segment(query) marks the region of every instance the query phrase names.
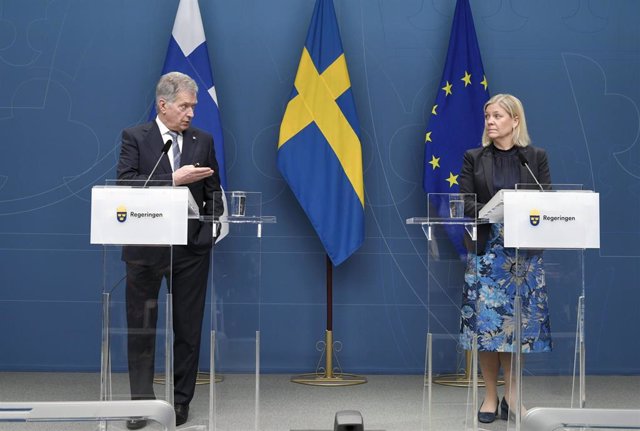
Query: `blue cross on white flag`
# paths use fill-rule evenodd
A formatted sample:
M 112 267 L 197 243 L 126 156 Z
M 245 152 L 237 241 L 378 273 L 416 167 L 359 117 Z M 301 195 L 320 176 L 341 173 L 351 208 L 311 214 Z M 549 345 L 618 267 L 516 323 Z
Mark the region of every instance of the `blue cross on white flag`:
M 173 71 L 181 72 L 190 76 L 196 81 L 199 89 L 198 103 L 195 109 L 194 117 L 192 125 L 208 132 L 214 137 L 214 147 L 219 170 L 219 175 L 223 191 L 227 189 L 223 136 L 217 99 L 201 15 L 197 0 L 180 0 L 162 73 L 163 74 Z M 218 237 L 218 241 L 228 234 L 228 224 L 223 223 L 222 231 Z M 223 201 L 225 205 L 224 215 L 227 215 L 227 205 L 223 194 Z M 151 119 L 156 117 L 155 107 L 151 113 Z

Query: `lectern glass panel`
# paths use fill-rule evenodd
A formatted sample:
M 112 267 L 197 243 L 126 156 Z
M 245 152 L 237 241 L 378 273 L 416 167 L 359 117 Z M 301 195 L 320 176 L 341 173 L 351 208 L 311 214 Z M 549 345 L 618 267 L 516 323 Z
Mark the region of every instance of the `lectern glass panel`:
M 508 228 L 517 242 L 512 269 L 512 282 L 517 295 L 515 304 L 517 329 L 513 339 L 514 359 L 512 363 L 514 383 L 519 400 L 513 400 L 509 419 L 511 428 L 520 429 L 520 419 L 528 409 L 536 407 L 580 408 L 586 405 L 586 372 L 585 315 L 586 293 L 584 276 L 585 272 L 585 249 L 599 247 L 599 221 L 597 209 L 593 215 L 591 203 L 598 195 L 582 189 L 581 185 L 567 185 L 553 184 L 536 189 L 537 185 L 518 185 L 513 199 L 505 199 L 505 233 Z
M 137 290 L 134 283 L 127 284 L 127 271 L 126 264 L 123 260 L 123 246 L 104 246 L 104 279 L 101 299 L 102 305 L 100 400 L 126 400 L 142 398 L 153 398 L 173 402 L 173 375 L 172 284 L 171 263 L 173 251 L 172 246 L 160 246 L 148 247 L 150 252 L 160 254 L 165 257 L 167 264 L 162 273 L 150 274 L 148 281 L 157 283 L 158 295 L 143 301 L 133 301 Z M 130 321 L 128 317 L 128 310 L 136 316 Z M 139 309 L 134 311 L 134 304 L 138 304 Z M 152 385 L 147 384 L 151 379 Z
M 172 404 L 174 395 L 173 324 L 173 264 L 176 247 L 187 245 L 189 214 L 199 211 L 187 187 L 172 187 L 170 181 L 124 180 L 108 180 L 105 186 L 93 186 L 91 206 L 91 243 L 104 245 L 104 278 L 102 295 L 101 378 L 100 398 L 106 400 L 161 398 Z
M 266 224 L 275 223 L 275 217 L 266 217 L 262 215 L 261 193 L 241 191 L 227 191 L 214 197 L 214 202 L 225 204 L 222 212 L 216 206 L 213 216 L 202 216 L 201 220 L 214 224 L 214 231 L 218 235 L 212 254 L 209 296 L 207 303 L 208 312 L 206 325 L 209 329 L 208 340 L 204 340 L 200 363 L 202 370 L 208 373 L 210 388 L 210 429 L 260 429 L 260 395 L 259 386 L 260 362 L 260 318 L 262 295 L 261 274 L 261 252 L 262 230 Z
M 475 217 L 476 203 L 475 195 L 449 194 L 428 194 L 428 216 L 408 219 L 406 223 L 420 225 L 425 235 L 428 252 L 425 264 L 427 271 L 424 300 L 427 329 L 425 336 L 424 423 L 425 429 L 451 429 L 451 414 L 455 415 L 455 421 L 461 429 L 477 429 L 477 389 L 478 385 L 476 319 L 472 318 L 476 309 L 477 289 L 469 290 L 468 285 L 478 285 L 478 263 L 476 249 L 478 224 Z M 467 317 L 461 325 L 463 315 Z
M 584 407 L 584 375 L 585 369 L 584 316 L 585 295 L 583 279 L 584 269 L 584 252 L 580 250 L 545 250 L 541 256 L 543 264 L 542 268 L 529 270 L 522 265 L 517 270 L 523 274 L 523 282 L 521 286 L 522 310 L 520 320 L 522 351 L 522 402 L 525 408 L 540 407 Z M 523 263 L 531 251 L 522 249 L 517 252 Z M 548 307 L 545 311 L 545 298 Z

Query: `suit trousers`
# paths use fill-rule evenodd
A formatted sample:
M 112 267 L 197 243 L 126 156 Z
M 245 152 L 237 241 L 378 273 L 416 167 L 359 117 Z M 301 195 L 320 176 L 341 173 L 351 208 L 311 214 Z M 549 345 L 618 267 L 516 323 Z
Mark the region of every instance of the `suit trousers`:
M 128 330 L 128 359 L 131 399 L 155 399 L 153 387 L 156 331 L 158 312 L 158 297 L 163 278 L 166 279 L 173 295 L 174 365 L 174 403 L 179 404 L 189 404 L 194 394 L 198 368 L 204 310 L 210 261 L 210 251 L 202 255 L 192 253 L 185 246 L 173 246 L 173 263 L 149 266 L 127 263 L 126 306 Z

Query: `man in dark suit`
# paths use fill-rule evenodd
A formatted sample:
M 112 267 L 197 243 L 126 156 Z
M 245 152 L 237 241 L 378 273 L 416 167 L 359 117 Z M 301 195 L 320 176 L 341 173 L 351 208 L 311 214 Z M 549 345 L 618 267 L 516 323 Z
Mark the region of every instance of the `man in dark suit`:
M 126 304 L 128 331 L 128 360 L 131 395 L 132 399 L 154 399 L 153 382 L 157 313 L 157 301 L 162 279 L 166 278 L 173 295 L 174 365 L 174 397 L 177 426 L 187 422 L 190 401 L 194 395 L 211 250 L 213 243 L 212 224 L 193 219 L 188 221 L 188 242 L 186 246 L 161 247 L 123 246 L 122 258 L 126 263 L 127 276 L 126 289 Z M 143 182 L 148 179 L 168 139 L 174 142 L 167 155 L 163 157 L 151 179 L 153 185 L 187 186 L 199 207 L 201 215 L 220 215 L 223 210 L 220 194 L 220 183 L 212 136 L 204 131 L 191 127 L 198 90 L 196 83 L 188 76 L 178 72 L 171 72 L 161 77 L 156 88 L 156 104 L 157 116 L 154 121 L 123 130 L 118 171 L 118 180 Z M 139 429 L 146 425 L 145 419 L 132 419 L 126 422 L 129 429 Z

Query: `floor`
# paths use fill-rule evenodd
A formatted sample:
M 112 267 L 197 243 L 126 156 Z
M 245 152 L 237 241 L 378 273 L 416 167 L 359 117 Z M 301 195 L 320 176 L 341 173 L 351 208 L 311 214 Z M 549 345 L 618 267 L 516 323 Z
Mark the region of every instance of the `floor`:
M 432 387 L 430 408 L 422 376 L 410 375 L 367 375 L 368 382 L 362 385 L 339 387 L 319 387 L 290 383 L 290 375 L 263 375 L 259 380 L 259 399 L 256 403 L 256 378 L 251 375 L 226 374 L 223 381 L 213 386 L 215 402 L 211 403 L 209 384 L 198 385 L 195 397 L 191 405 L 190 419 L 181 429 L 220 431 L 332 430 L 336 411 L 355 410 L 361 412 L 366 431 L 381 430 L 389 431 L 456 430 L 472 429 L 476 408 L 471 406 L 472 390 L 436 385 Z M 0 373 L 0 402 L 29 401 L 97 400 L 100 392 L 99 375 L 90 373 Z M 587 376 L 587 408 L 625 408 L 640 409 L 640 376 Z M 523 380 L 526 407 L 571 407 L 572 380 L 568 377 L 528 377 Z M 5 423 L 0 423 L 1 431 L 53 431 L 98 430 L 100 425 L 94 422 L 74 423 Z M 127 399 L 126 375 L 113 375 L 113 399 Z M 499 420 L 490 425 L 480 424 L 486 430 L 514 430 L 514 424 Z M 108 423 L 107 430 L 126 430 L 123 421 Z M 208 427 L 210 403 L 216 410 L 212 428 Z M 164 385 L 157 385 L 157 398 L 164 398 Z M 161 429 L 158 424 L 150 424 L 144 431 L 153 431 Z M 480 388 L 478 396 L 480 403 L 483 395 Z

